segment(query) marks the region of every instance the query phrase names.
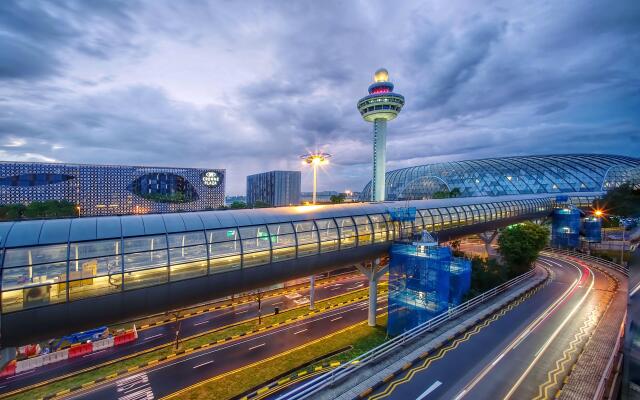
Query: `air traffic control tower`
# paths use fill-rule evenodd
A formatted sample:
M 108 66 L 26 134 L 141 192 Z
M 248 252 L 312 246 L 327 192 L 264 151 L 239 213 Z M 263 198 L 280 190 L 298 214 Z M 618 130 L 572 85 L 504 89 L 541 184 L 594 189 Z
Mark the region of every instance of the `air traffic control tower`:
M 357 107 L 362 116 L 365 120 L 374 124 L 373 160 L 372 201 L 385 201 L 385 182 L 386 142 L 387 122 L 396 118 L 404 105 L 404 98 L 401 94 L 393 93 L 394 85 L 389 80 L 387 69 L 381 68 L 374 73 L 374 81 L 368 88 L 369 95 L 362 98 L 358 101 Z

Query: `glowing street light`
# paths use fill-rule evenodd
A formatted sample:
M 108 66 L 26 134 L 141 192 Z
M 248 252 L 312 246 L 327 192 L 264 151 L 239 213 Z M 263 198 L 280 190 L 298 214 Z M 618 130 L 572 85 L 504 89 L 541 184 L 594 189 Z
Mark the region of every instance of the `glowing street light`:
M 605 213 L 601 210 L 598 209 L 594 211 L 594 215 L 599 218 L 600 216 L 601 218 L 604 214 Z
M 313 191 L 312 204 L 316 204 L 317 194 L 317 170 L 319 165 L 328 164 L 328 160 L 332 157 L 330 153 L 316 152 L 314 153 L 308 154 L 300 156 L 303 165 L 311 165 L 313 168 Z

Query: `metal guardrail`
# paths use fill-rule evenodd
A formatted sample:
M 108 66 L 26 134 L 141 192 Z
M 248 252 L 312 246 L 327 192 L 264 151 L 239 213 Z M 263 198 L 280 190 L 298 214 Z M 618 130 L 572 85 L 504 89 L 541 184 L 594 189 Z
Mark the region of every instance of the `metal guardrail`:
M 424 334 L 457 317 L 472 308 L 519 284 L 534 275 L 535 271 L 531 270 L 521 275 L 463 303 L 391 339 L 346 363 L 296 388 L 290 392 L 279 397 L 278 400 L 283 399 L 292 400 L 305 399 L 326 387 L 334 384 L 366 365 L 375 361 L 401 347 L 416 340 Z
M 543 252 L 549 252 L 557 254 L 565 255 L 582 259 L 587 261 L 591 261 L 603 265 L 607 267 L 615 270 L 621 273 L 626 276 L 630 275 L 629 274 L 629 269 L 620 265 L 607 260 L 582 253 L 574 251 L 559 249 L 546 248 Z

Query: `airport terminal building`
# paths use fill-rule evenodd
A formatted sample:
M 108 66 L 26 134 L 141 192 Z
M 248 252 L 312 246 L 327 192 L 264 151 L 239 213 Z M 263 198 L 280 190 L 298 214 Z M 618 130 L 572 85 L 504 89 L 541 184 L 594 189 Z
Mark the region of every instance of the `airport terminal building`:
M 389 171 L 385 174 L 386 200 L 415 200 L 432 198 L 436 192 L 450 191 L 457 188 L 461 197 L 490 196 L 548 193 L 591 192 L 606 191 L 627 182 L 640 186 L 640 158 L 615 155 L 587 154 L 568 154 L 564 155 L 519 156 L 448 162 L 416 166 Z M 362 190 L 360 201 L 367 201 L 371 200 L 371 181 Z
M 206 169 L 136 166 L 75 164 L 31 162 L 0 162 L 0 204 L 25 204 L 35 201 L 58 200 L 66 200 L 77 205 L 81 216 L 117 215 L 209 210 L 224 206 L 225 188 L 225 169 Z

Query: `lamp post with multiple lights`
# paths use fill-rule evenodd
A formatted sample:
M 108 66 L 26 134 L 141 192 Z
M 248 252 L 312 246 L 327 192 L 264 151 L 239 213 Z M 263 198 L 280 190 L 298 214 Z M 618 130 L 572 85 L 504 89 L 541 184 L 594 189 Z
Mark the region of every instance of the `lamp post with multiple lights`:
M 311 165 L 313 168 L 313 190 L 312 203 L 316 205 L 317 197 L 317 171 L 319 166 L 322 165 L 327 164 L 329 159 L 332 157 L 331 154 L 322 152 L 317 152 L 313 153 L 300 156 L 304 165 Z

